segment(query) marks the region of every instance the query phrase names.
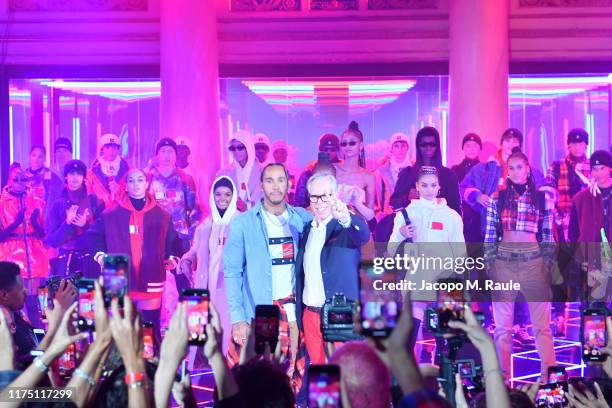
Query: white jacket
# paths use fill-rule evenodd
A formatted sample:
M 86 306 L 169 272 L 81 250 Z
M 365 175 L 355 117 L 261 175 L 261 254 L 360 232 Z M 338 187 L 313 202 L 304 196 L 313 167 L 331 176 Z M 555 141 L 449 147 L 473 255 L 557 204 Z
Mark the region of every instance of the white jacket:
M 414 228 L 413 243 L 406 246 L 405 250 L 410 256 L 419 257 L 440 258 L 444 260 L 451 258 L 465 258 L 467 253 L 463 231 L 463 223 L 459 213 L 447 206 L 445 199 L 441 198 L 434 201 L 422 199 L 412 200 L 407 209 L 408 217 Z M 419 269 L 406 276 L 407 279 L 415 281 L 419 288 L 422 280 L 433 282 L 442 278 L 455 277 L 462 278 L 452 270 L 431 267 L 427 269 Z M 389 256 L 394 256 L 400 244 L 405 238 L 399 230 L 405 225 L 404 216 L 399 211 L 395 217 L 393 230 L 387 248 Z M 435 293 L 413 292 L 412 297 L 416 300 L 435 300 Z

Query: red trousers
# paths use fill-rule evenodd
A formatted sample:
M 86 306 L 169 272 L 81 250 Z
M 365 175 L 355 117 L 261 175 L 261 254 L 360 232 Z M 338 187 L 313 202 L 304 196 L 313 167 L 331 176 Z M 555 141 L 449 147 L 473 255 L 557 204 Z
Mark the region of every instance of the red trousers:
M 321 327 L 320 314 L 305 308 L 303 314 L 302 323 L 303 321 L 304 340 L 311 364 L 326 364 L 326 358 L 323 339 L 321 331 Z

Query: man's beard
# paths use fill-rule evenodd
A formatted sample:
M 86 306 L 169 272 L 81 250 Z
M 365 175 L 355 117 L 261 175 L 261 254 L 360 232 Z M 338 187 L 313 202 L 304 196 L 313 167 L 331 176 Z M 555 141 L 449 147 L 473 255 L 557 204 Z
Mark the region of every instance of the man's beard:
M 282 204 L 285 200 L 286 196 L 286 194 L 283 194 L 281 198 L 274 198 L 270 196 L 266 196 L 266 198 L 271 204 L 276 205 Z

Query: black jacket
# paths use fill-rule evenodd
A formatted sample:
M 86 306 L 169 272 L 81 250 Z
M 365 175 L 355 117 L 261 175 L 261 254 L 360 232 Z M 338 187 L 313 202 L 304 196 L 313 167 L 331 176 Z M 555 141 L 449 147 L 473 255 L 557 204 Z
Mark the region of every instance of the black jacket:
M 342 227 L 336 219 L 332 219 L 326 226 L 326 240 L 320 258 L 326 299 L 330 299 L 337 293 L 343 293 L 349 300 L 359 300 L 359 267 L 361 259 L 361 246 L 370 240 L 370 231 L 364 219 L 358 215 L 351 214 L 351 225 L 346 228 Z M 302 315 L 304 307 L 302 303 L 305 280 L 304 264 L 305 248 L 313 224 L 309 223 L 305 226 L 300 238 L 299 250 L 296 262 L 296 305 L 298 326 L 302 329 Z

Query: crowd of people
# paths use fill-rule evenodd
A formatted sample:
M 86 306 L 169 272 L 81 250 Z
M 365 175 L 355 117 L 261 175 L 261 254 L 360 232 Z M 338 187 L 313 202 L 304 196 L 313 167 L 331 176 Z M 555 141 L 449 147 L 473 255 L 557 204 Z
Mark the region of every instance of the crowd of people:
M 331 133 L 320 136 L 318 157 L 299 174 L 288 163 L 288 145 L 244 130 L 234 133 L 227 144 L 232 163 L 218 171 L 212 183 L 194 167 L 189 138 L 160 138 L 148 168 L 132 167 L 120 154 L 120 139 L 109 133 L 99 139 L 100 154 L 90 166 L 71 157 L 72 143 L 63 137 L 54 142 L 54 169 L 44 167 L 45 147 L 32 147 L 28 167 L 13 162 L 0 199 L 0 350 L 13 350 L 12 357 L 0 362 L 0 389 L 46 385 L 76 389 L 70 403 L 80 406 L 168 406 L 171 394 L 179 406 L 196 406 L 188 375 L 176 379 L 180 364 L 187 358 L 189 370 L 207 363 L 215 374 L 215 406 L 305 406 L 309 365 L 337 364 L 341 371 L 343 407 L 441 407 L 448 406 L 533 407 L 537 386 L 511 390 L 506 385 L 512 374 L 511 355 L 516 344 L 533 342 L 527 328 L 531 326 L 544 383 L 548 368 L 557 364 L 552 338 L 567 335 L 567 300 L 581 301 L 582 308 L 608 307 L 612 299 L 610 252 L 602 249 L 611 233 L 612 154 L 600 149 L 587 158 L 588 133 L 574 128 L 567 136 L 568 156 L 552 163 L 544 176 L 522 151 L 523 135 L 517 128 L 504 131 L 496 155 L 481 161 L 482 140 L 474 132 L 463 137 L 464 160 L 451 168 L 443 166 L 439 132 L 429 125 L 417 131 L 415 163 L 410 160 L 409 136 L 399 132 L 391 135 L 387 156 L 366 162 L 364 136 L 355 121 L 339 137 Z M 439 374 L 441 350 L 435 356 L 423 345 L 426 309 L 436 302 L 436 294 L 416 290 L 404 293 L 402 312 L 388 338 L 365 337 L 365 341 L 327 342 L 322 329 L 322 311 L 338 293 L 357 303 L 360 298 L 359 272 L 364 258 L 396 255 L 400 251 L 452 258 L 483 257 L 486 268 L 469 270 L 458 278 L 518 283 L 520 290 L 473 294 L 473 307 L 484 315 L 484 326 L 466 305 L 465 319 L 448 325 L 469 338 L 482 362 L 483 395 L 467 396 L 460 385 L 452 396 L 439 395 L 438 381 L 428 382 L 424 364 L 434 364 L 434 378 Z M 75 331 L 75 275 L 98 280 L 105 257 L 110 254 L 129 255 L 129 295 L 105 308 L 102 279 L 95 286 L 95 336 Z M 207 289 L 212 303 L 203 347 L 188 349 L 186 309 L 178 294 L 189 288 Z M 255 353 L 253 322 L 257 305 L 276 305 L 280 313 L 278 349 Z M 612 394 L 607 385 L 574 383 L 567 396 L 574 407 L 607 407 Z M 69 378 L 58 375 L 57 358 L 77 343 L 79 365 Z M 150 321 L 161 345 L 157 358 L 143 358 L 143 324 Z M 411 279 L 426 282 L 458 277 L 453 269 L 415 270 Z M 55 281 L 51 308 L 39 301 L 40 290 Z M 602 352 L 612 356 L 612 320 L 607 319 L 608 345 Z M 612 376 L 611 356 L 599 367 L 601 376 Z M 37 340 L 34 329 L 44 329 L 44 338 Z M 355 333 L 362 332 L 355 313 Z M 437 337 L 438 350 L 445 343 Z

